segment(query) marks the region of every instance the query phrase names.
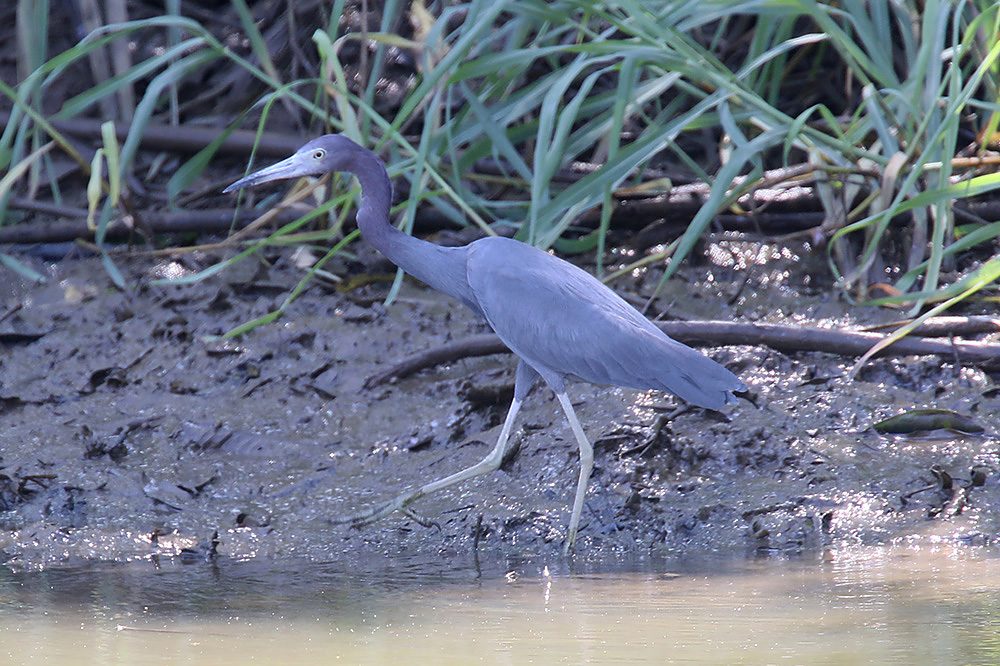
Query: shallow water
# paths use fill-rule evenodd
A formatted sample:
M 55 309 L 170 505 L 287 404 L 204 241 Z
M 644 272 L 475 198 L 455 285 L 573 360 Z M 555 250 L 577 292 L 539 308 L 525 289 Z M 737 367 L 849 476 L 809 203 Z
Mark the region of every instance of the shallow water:
M 611 566 L 532 561 L 475 567 L 471 561 L 401 562 L 388 558 L 362 571 L 312 564 L 283 569 L 252 563 L 129 565 L 0 574 L 0 663 L 104 664 L 367 663 L 521 664 L 534 663 L 837 664 L 1000 664 L 1000 552 L 943 545 L 832 551 L 810 560 L 708 560 Z

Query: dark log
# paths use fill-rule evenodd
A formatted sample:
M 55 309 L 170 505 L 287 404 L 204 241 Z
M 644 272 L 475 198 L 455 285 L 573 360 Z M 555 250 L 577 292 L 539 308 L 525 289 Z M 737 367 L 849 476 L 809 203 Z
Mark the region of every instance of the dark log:
M 693 346 L 744 345 L 762 345 L 783 352 L 817 351 L 853 357 L 860 356 L 886 336 L 879 333 L 809 328 L 783 325 L 713 321 L 690 322 L 670 321 L 657 324 L 670 337 Z M 371 387 L 393 379 L 403 378 L 424 369 L 470 357 L 509 352 L 497 336 L 489 333 L 470 337 L 407 357 L 382 372 L 368 378 L 365 385 Z M 937 355 L 963 362 L 994 368 L 1000 366 L 1000 344 L 974 341 L 961 341 L 914 337 L 905 337 L 881 352 L 878 356 Z

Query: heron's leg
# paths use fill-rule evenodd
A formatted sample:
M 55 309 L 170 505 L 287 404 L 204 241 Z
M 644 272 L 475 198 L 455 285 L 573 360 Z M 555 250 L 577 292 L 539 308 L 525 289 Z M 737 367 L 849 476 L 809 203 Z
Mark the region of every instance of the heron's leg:
M 493 471 L 499 468 L 507 453 L 511 433 L 517 415 L 523 401 L 538 378 L 538 374 L 524 362 L 520 360 L 516 372 L 514 396 L 508 411 L 495 447 L 486 457 L 479 462 L 467 468 L 414 490 L 405 492 L 394 499 L 371 510 L 341 519 L 334 519 L 334 523 L 352 523 L 359 526 L 376 521 L 396 511 L 400 511 L 421 522 L 406 506 L 424 496 L 444 488 Z
M 572 550 L 581 518 L 585 496 L 593 466 L 593 447 L 586 436 L 568 396 L 564 390 L 555 393 L 566 415 L 579 446 L 580 456 L 580 473 L 564 550 L 567 554 Z

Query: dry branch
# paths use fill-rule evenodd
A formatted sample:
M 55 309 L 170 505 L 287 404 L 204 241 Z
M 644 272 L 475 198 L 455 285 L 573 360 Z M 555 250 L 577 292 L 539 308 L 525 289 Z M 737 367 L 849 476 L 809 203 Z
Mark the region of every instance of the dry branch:
M 763 345 L 782 352 L 816 351 L 848 356 L 860 356 L 885 336 L 879 333 L 809 328 L 772 324 L 740 323 L 716 321 L 690 322 L 658 322 L 658 326 L 673 339 L 695 346 L 728 345 Z M 365 387 L 372 387 L 391 380 L 405 377 L 424 369 L 470 357 L 510 352 L 495 334 L 485 334 L 470 337 L 410 356 L 366 380 Z M 906 337 L 884 350 L 879 356 L 934 355 L 944 356 L 958 361 L 989 367 L 1000 367 L 1000 343 L 948 340 L 920 337 Z M 959 326 L 958 317 L 949 317 L 951 326 Z M 993 319 L 994 331 L 1000 324 Z M 950 325 L 946 322 L 936 327 Z M 981 320 L 975 325 L 983 326 Z
M 150 211 L 143 213 L 143 226 L 155 233 L 202 233 L 219 234 L 242 228 L 260 217 L 260 211 L 242 210 L 234 214 L 233 209 L 207 209 L 203 210 L 161 212 Z M 88 228 L 85 218 L 77 221 L 42 223 L 0 227 L 0 244 L 21 244 L 65 242 L 80 239 L 93 239 L 94 231 Z M 111 221 L 105 238 L 116 241 L 128 239 L 134 231 L 121 217 Z M 304 211 L 287 210 L 279 212 L 275 219 L 275 225 L 282 225 L 301 217 Z M 67 214 L 75 209 L 63 209 L 60 214 Z M 86 210 L 81 212 L 86 218 Z

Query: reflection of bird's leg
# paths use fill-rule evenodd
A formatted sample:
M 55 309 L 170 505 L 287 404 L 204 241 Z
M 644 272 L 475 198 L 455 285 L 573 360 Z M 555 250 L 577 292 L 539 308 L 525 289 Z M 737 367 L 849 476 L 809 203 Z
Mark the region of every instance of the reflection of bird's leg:
M 408 508 L 409 504 L 424 496 L 444 488 L 493 471 L 499 468 L 507 454 L 510 443 L 510 436 L 517 414 L 524 399 L 538 377 L 537 373 L 521 360 L 518 365 L 516 374 L 514 396 L 504 422 L 497 442 L 493 450 L 481 461 L 465 469 L 411 491 L 407 491 L 394 499 L 371 510 L 331 521 L 336 524 L 349 523 L 359 526 L 376 521 L 396 511 L 400 511 L 424 525 L 433 524 L 413 514 Z
M 556 393 L 558 399 L 566 415 L 579 446 L 580 454 L 580 471 L 574 503 L 564 548 L 564 553 L 569 553 L 574 544 L 582 512 L 584 500 L 593 466 L 593 448 L 586 436 L 567 395 L 564 390 Z

